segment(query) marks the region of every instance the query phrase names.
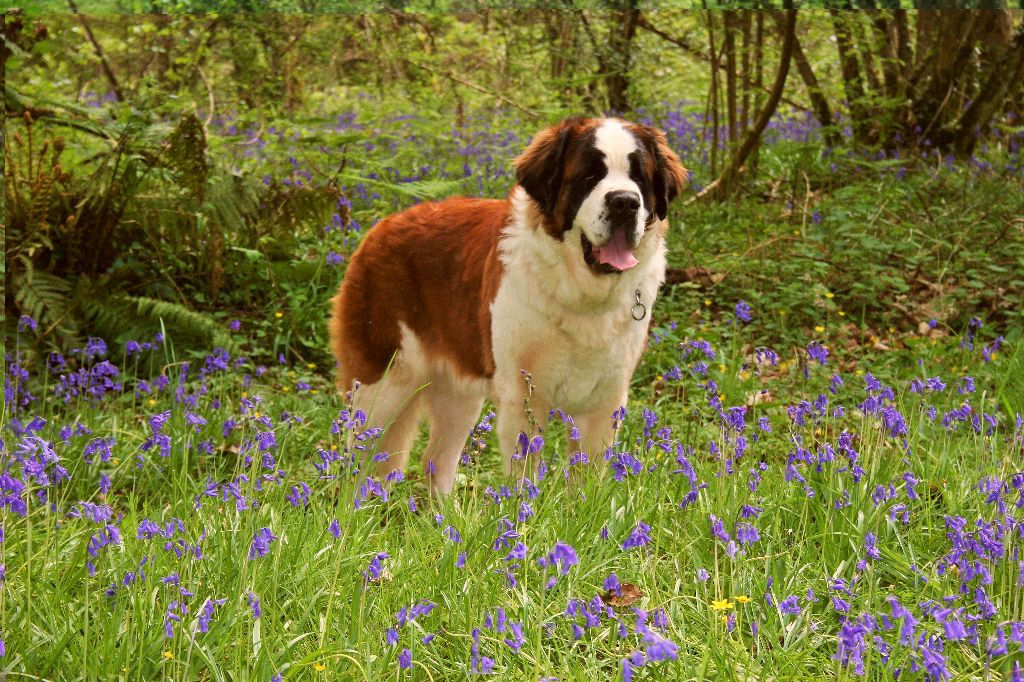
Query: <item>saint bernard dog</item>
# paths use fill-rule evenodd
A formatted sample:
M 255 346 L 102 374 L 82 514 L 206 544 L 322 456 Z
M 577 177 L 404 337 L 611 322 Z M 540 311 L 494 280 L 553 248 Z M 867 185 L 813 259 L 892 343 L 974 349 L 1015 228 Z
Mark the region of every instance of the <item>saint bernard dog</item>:
M 497 436 L 507 475 L 529 475 L 531 464 L 524 459 L 519 434 L 532 435 L 555 407 L 572 416 L 581 436 L 576 446 L 592 461 L 601 460 L 613 437 L 612 413 L 626 404 L 630 381 L 646 342 L 650 311 L 665 273 L 668 205 L 682 189 L 688 175 L 660 130 L 614 118 L 596 119 L 572 118 L 537 134 L 515 163 L 516 183 L 506 200 L 458 198 L 418 205 L 383 220 L 369 231 L 351 259 L 334 303 L 329 329 L 342 391 L 360 385 L 353 395 L 354 407 L 367 413 L 367 425 L 384 427 L 376 451 L 389 453 L 378 474 L 405 468 L 421 416 L 430 420 L 430 436 L 423 457 L 430 493 L 440 496 L 451 492 L 462 450 L 488 396 L 497 404 Z M 529 390 L 524 371 L 533 379 Z

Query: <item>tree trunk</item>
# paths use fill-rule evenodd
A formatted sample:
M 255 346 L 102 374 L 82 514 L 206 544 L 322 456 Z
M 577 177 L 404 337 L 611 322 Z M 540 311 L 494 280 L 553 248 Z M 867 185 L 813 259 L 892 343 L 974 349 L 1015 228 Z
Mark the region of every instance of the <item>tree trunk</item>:
M 830 106 L 818 81 L 812 67 L 802 49 L 798 38 L 794 35 L 793 44 L 793 59 L 806 88 L 816 117 L 822 127 L 822 135 L 827 146 L 833 148 L 839 145 L 840 140 L 835 129 Z
M 862 12 L 853 16 L 852 27 L 854 41 L 857 46 L 867 86 L 869 92 L 876 95 L 882 92 L 881 82 L 878 76 L 874 61 L 874 54 L 876 47 L 866 34 L 861 19 Z
M 633 41 L 641 14 L 638 0 L 627 0 L 618 3 L 622 8 L 613 13 L 606 54 L 603 59 L 609 108 L 616 112 L 625 112 L 630 109 L 627 93 L 629 85 L 629 76 L 632 65 L 632 55 Z
M 950 104 L 957 82 L 974 50 L 974 30 L 979 14 L 975 12 L 940 12 L 934 21 L 935 27 L 928 35 L 936 43 L 927 51 L 936 56 L 924 70 L 924 74 L 913 98 L 916 124 L 922 128 L 918 136 L 918 143 L 927 139 L 935 132 L 933 143 L 941 147 L 947 146 L 950 141 L 946 135 L 947 126 L 943 123 L 956 117 L 957 111 Z
M 896 23 L 888 13 L 874 12 L 872 21 L 879 47 L 885 96 L 893 100 L 900 99 L 900 67 L 898 51 Z
M 101 46 L 95 37 L 85 16 L 81 14 L 77 5 L 73 0 L 68 0 L 68 4 L 73 13 L 77 16 L 82 27 L 100 62 L 102 70 L 114 94 L 118 101 L 124 101 L 123 93 L 119 83 Z
M 755 44 L 754 54 L 755 74 L 754 78 L 755 84 L 755 95 L 753 105 L 753 110 L 759 110 L 762 103 L 762 91 L 764 87 L 763 73 L 764 51 L 764 11 L 757 11 L 755 19 Z M 751 153 L 750 167 L 756 172 L 759 161 L 760 141 L 759 137 Z
M 749 124 L 751 89 L 751 76 L 750 69 L 752 16 L 750 10 L 742 10 L 742 27 L 741 31 L 742 43 L 742 50 L 741 67 L 742 75 L 741 84 L 742 98 L 739 117 L 739 128 L 744 134 Z
M 735 30 L 734 28 L 735 14 L 733 10 L 724 10 L 722 14 L 723 22 L 723 49 L 726 61 L 726 107 L 728 126 L 728 141 L 731 149 L 737 138 L 737 104 Z
M 856 140 L 863 144 L 869 144 L 872 137 L 862 78 L 846 15 L 832 8 L 831 12 L 845 94 Z
M 797 10 L 785 10 L 779 65 L 771 91 L 752 128 L 748 130 L 739 148 L 733 153 L 720 176 L 701 192 L 701 196 L 711 192 L 715 198 L 720 201 L 728 197 L 735 189 L 739 171 L 748 156 L 756 144 L 778 106 L 787 78 L 795 40 L 795 29 Z
M 971 155 L 978 140 L 978 132 L 983 131 L 990 123 L 993 116 L 1006 102 L 1008 97 L 1016 93 L 1024 82 L 1024 26 L 1020 26 L 1011 47 L 1006 51 L 998 65 L 990 71 L 990 75 L 976 96 L 960 118 L 955 138 L 955 148 L 958 155 L 966 158 Z
M 713 177 L 717 172 L 717 157 L 719 145 L 719 77 L 718 70 L 720 53 L 715 47 L 715 18 L 713 13 L 705 12 L 708 24 L 709 50 L 711 57 L 711 78 L 709 98 L 709 103 L 711 110 L 711 132 L 712 136 L 710 150 L 710 166 Z

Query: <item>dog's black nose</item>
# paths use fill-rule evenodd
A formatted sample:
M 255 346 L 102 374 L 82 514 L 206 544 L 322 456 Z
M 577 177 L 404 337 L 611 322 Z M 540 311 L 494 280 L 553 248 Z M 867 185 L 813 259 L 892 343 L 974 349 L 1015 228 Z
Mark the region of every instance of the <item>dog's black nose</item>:
M 605 197 L 606 204 L 612 213 L 617 214 L 635 214 L 640 206 L 640 201 L 638 195 L 634 192 L 627 190 L 616 190 L 607 193 Z

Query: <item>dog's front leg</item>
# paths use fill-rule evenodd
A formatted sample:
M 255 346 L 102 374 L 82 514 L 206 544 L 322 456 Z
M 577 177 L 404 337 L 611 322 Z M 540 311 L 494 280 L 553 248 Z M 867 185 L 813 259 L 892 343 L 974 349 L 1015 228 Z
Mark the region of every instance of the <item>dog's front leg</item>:
M 623 409 L 627 401 L 627 393 L 623 391 L 618 400 L 608 403 L 604 407 L 585 414 L 577 418 L 577 423 L 580 433 L 580 439 L 574 442 L 575 446 L 587 455 L 588 462 L 602 475 L 607 463 L 605 455 L 609 448 L 616 443 L 618 434 L 617 427 L 621 426 Z
M 526 477 L 535 479 L 543 452 L 541 446 L 542 442 L 536 438 L 543 435 L 546 418 L 546 408 L 540 405 L 536 399 L 526 399 L 519 397 L 499 401 L 498 419 L 497 428 L 499 445 L 504 463 L 504 474 L 519 480 Z

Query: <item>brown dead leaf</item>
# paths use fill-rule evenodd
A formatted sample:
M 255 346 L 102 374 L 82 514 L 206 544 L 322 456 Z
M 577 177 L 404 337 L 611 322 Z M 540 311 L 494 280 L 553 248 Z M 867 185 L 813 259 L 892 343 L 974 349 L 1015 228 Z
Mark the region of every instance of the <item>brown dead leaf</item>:
M 631 605 L 642 599 L 644 595 L 637 585 L 629 583 L 622 583 L 619 591 L 613 590 L 609 590 L 602 595 L 602 601 L 614 607 L 623 608 Z
M 773 395 L 769 389 L 762 389 L 758 391 L 747 393 L 745 397 L 745 404 L 748 406 L 752 406 L 764 403 L 768 403 L 773 401 Z
M 384 568 L 385 569 L 381 569 L 379 577 L 375 579 L 367 577 L 366 582 L 370 584 L 379 585 L 390 582 L 392 581 L 393 577 L 392 573 L 388 569 Z
M 687 282 L 691 282 L 701 287 L 707 288 L 720 282 L 725 278 L 725 273 L 716 272 L 704 267 L 696 266 L 682 268 L 667 268 L 665 282 L 668 286 Z

